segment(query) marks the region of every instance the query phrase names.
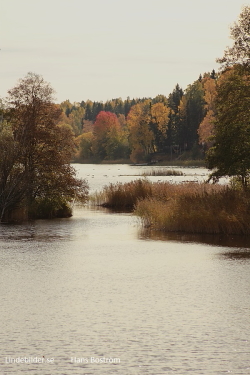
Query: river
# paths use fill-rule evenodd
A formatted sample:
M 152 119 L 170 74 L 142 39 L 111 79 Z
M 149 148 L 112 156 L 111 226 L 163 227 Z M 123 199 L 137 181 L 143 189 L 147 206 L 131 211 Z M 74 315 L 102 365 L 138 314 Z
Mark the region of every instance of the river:
M 1 349 L 0 374 L 86 375 L 93 374 L 101 375 L 118 374 L 124 375 L 141 374 L 159 375 L 164 374 L 191 375 L 250 374 L 249 345 L 250 307 L 250 241 L 247 237 L 197 236 L 152 233 L 142 229 L 137 218 L 129 213 L 111 213 L 107 210 L 76 207 L 72 219 L 40 220 L 20 225 L 1 225 L 0 230 Z M 134 174 L 139 174 L 147 167 L 135 167 L 123 165 L 76 165 L 80 176 L 87 177 L 92 192 L 110 182 L 132 180 Z M 201 180 L 206 178 L 207 171 L 201 168 L 184 170 L 186 176 L 172 177 L 149 177 L 153 180 Z

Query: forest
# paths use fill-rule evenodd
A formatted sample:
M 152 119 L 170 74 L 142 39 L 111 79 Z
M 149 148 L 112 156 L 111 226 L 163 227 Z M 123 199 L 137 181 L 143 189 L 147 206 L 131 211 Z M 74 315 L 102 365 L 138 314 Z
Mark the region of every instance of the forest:
M 216 84 L 219 76 L 214 70 L 210 73 L 205 73 L 199 76 L 197 80 L 184 90 L 177 84 L 168 96 L 160 95 L 153 98 L 138 98 L 122 100 L 118 98 L 103 102 L 82 101 L 81 103 L 72 103 L 68 100 L 61 103 L 59 107 L 63 110 L 62 122 L 69 125 L 76 137 L 77 149 L 74 160 L 78 162 L 95 162 L 124 160 L 134 163 L 155 161 L 160 159 L 169 160 L 174 160 L 185 156 L 192 159 L 203 159 L 210 132 L 209 127 Z

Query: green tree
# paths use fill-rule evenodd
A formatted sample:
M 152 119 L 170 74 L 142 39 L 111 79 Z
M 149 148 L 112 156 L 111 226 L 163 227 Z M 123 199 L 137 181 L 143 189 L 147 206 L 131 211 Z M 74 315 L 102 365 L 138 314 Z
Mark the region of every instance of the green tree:
M 93 103 L 89 100 L 88 99 L 85 105 L 85 120 L 93 121 Z
M 198 144 L 198 135 L 197 131 L 201 122 L 203 119 L 205 114 L 205 110 L 204 89 L 202 83 L 198 80 L 191 85 L 188 85 L 187 90 L 186 88 L 185 93 L 180 102 L 179 109 L 179 122 L 177 132 L 177 142 L 182 150 L 191 150 L 194 146 Z
M 166 144 L 172 156 L 172 151 L 177 152 L 179 145 L 179 139 L 180 119 L 179 106 L 184 93 L 179 84 L 177 84 L 174 89 L 169 95 L 168 100 L 168 106 L 170 109 L 169 119 Z
M 214 145 L 208 150 L 207 157 L 207 165 L 209 169 L 213 169 L 210 179 L 212 178 L 216 180 L 223 176 L 240 176 L 243 187 L 247 187 L 250 170 L 250 74 L 246 74 L 246 69 L 242 70 L 242 66 L 237 65 L 232 68 L 228 68 L 221 76 L 217 86 L 216 109 L 216 119 L 214 125 Z

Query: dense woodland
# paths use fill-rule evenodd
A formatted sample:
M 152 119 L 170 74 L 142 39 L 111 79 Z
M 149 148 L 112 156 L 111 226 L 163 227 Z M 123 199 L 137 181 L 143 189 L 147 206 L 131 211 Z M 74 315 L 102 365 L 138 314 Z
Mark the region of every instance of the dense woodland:
M 75 160 L 82 162 L 100 162 L 104 160 L 110 160 L 129 159 L 133 162 L 140 162 L 161 159 L 174 159 L 182 157 L 185 153 L 191 158 L 204 158 L 204 138 L 206 130 L 204 123 L 201 137 L 198 133 L 201 124 L 209 111 L 208 96 L 214 94 L 210 91 L 215 89 L 216 81 L 218 77 L 214 70 L 210 73 L 204 73 L 193 83 L 188 86 L 185 91 L 177 84 L 169 96 L 159 95 L 154 98 L 140 98 L 123 100 L 119 98 L 104 102 L 93 102 L 89 100 L 78 103 L 72 103 L 68 100 L 61 103 L 60 106 L 63 111 L 62 121 L 71 127 L 76 137 L 78 148 Z

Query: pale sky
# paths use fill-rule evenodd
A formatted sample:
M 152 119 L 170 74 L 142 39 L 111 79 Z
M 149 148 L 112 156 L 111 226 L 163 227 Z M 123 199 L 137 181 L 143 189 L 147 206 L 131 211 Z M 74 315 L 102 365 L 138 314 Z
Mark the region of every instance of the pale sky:
M 219 66 L 215 61 L 216 57 L 221 57 L 226 46 L 232 44 L 229 27 L 237 20 L 243 5 L 250 5 L 242 0 L 125 0 L 0 0 L 0 97 L 7 96 L 7 90 L 15 86 L 20 78 L 24 77 L 29 71 L 42 75 L 46 81 L 50 82 L 56 93 L 57 103 L 67 99 L 72 102 L 85 100 L 102 101 L 118 97 L 125 98 L 153 97 L 159 94 L 168 95 L 174 88 L 177 83 L 184 89 L 198 78 L 200 73 L 217 70 Z

